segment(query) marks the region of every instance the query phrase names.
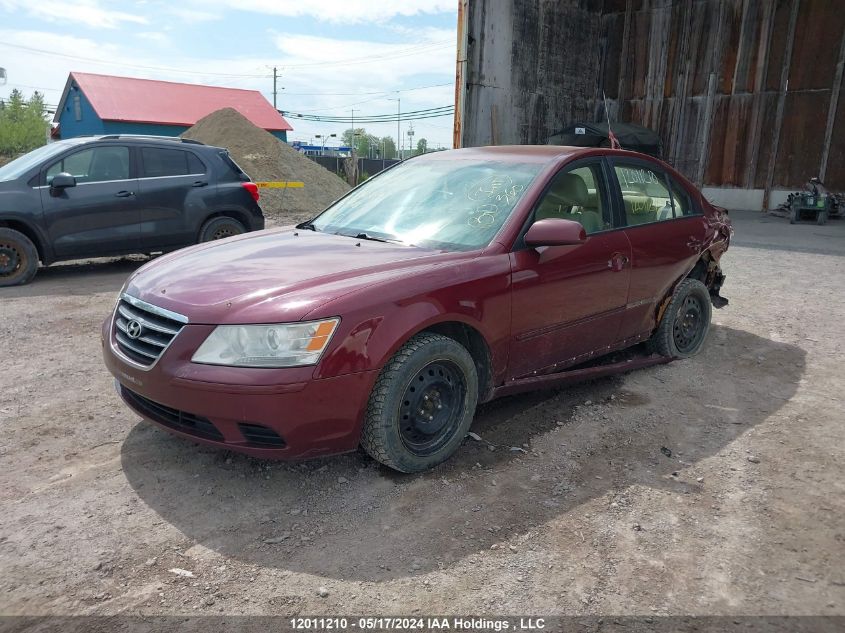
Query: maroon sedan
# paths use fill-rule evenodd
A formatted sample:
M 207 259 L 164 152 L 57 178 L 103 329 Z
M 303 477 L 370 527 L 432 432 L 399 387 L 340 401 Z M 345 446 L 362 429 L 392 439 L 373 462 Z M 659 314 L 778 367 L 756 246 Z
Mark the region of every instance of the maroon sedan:
M 123 399 L 136 413 L 178 435 L 264 458 L 303 458 L 355 450 L 360 444 L 374 459 L 403 472 L 422 471 L 450 457 L 466 436 L 478 403 L 509 393 L 632 368 L 638 361 L 610 362 L 598 358 L 646 341 L 650 356 L 640 355 L 640 364 L 693 356 L 701 348 L 709 328 L 712 307 L 728 303 L 718 293 L 724 278 L 718 262 L 728 245 L 732 231 L 725 210 L 711 206 L 693 186 L 669 166 L 646 156 L 625 151 L 544 146 L 513 146 L 436 152 L 408 160 L 360 185 L 313 220 L 292 228 L 269 230 L 184 249 L 152 261 L 130 276 L 103 328 L 104 356 Z

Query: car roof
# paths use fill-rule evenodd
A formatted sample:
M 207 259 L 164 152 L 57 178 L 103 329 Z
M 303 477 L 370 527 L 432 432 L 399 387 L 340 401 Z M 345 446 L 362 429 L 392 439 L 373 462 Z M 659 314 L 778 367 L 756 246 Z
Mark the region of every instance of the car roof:
M 427 153 L 413 159 L 442 160 L 469 159 L 482 160 L 495 160 L 527 163 L 552 163 L 584 156 L 619 155 L 642 157 L 652 160 L 650 156 L 625 150 L 614 150 L 607 148 L 583 147 L 552 145 L 502 145 L 465 148 Z
M 106 135 L 98 135 L 80 136 L 69 139 L 64 139 L 55 142 L 70 145 L 108 141 L 118 141 L 122 143 L 130 143 L 134 144 L 138 143 L 149 144 L 190 146 L 195 148 L 222 149 L 190 139 L 186 139 L 176 136 L 151 135 L 133 134 L 110 134 Z

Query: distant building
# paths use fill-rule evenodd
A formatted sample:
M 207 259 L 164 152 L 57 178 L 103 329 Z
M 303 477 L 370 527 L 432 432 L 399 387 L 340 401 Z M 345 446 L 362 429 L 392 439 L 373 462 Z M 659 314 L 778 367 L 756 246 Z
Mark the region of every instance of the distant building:
M 291 141 L 290 146 L 302 153 L 309 156 L 318 156 L 345 157 L 351 155 L 351 147 L 345 146 L 327 146 L 306 144 L 301 141 Z
M 287 141 L 287 132 L 293 130 L 290 125 L 258 91 L 73 72 L 69 76 L 54 118 L 59 128 L 52 136 L 67 138 L 85 135 L 112 134 L 143 134 L 177 136 L 208 114 L 225 107 L 236 109 L 255 125 L 266 130 L 283 141 Z

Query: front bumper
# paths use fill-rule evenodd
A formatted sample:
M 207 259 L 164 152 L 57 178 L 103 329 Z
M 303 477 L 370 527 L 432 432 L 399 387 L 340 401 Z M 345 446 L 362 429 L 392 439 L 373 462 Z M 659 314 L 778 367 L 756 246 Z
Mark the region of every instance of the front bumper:
M 125 403 L 141 417 L 174 434 L 199 442 L 263 458 L 276 459 L 296 459 L 354 451 L 359 443 L 362 422 L 370 392 L 378 372 L 374 370 L 321 379 L 313 379 L 314 367 L 279 369 L 231 368 L 190 363 L 190 357 L 214 326 L 186 325 L 157 362 L 148 368 L 141 367 L 125 357 L 116 347 L 112 330 L 113 318 L 109 317 L 103 324 L 102 335 L 105 365 L 115 378 L 118 391 Z

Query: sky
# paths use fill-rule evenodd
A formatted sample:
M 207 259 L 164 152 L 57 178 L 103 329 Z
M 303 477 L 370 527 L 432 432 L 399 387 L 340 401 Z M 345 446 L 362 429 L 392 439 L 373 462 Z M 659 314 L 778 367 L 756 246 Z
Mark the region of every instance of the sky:
M 364 116 L 395 113 L 399 104 L 403 112 L 453 104 L 457 0 L 150 0 L 0 0 L 0 67 L 6 69 L 7 84 L 0 86 L 0 99 L 16 88 L 28 96 L 36 89 L 44 94 L 47 105 L 57 106 L 69 72 L 78 71 L 260 90 L 272 104 L 273 66 L 279 69 L 277 104 L 280 110 L 331 116 Z M 415 140 L 425 137 L 430 147 L 451 147 L 451 116 L 412 122 Z M 288 134 L 289 140 L 315 141 L 314 135 L 335 133 L 339 136 L 350 125 L 309 122 L 288 117 L 294 131 Z M 367 131 L 380 137 L 397 135 L 395 123 L 366 125 Z M 403 122 L 403 138 L 409 125 Z

